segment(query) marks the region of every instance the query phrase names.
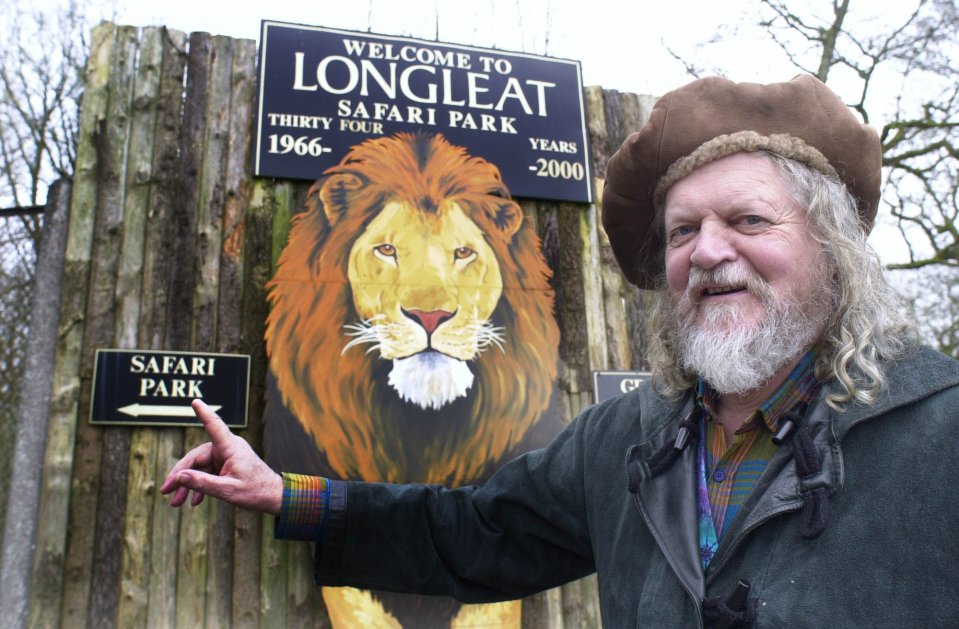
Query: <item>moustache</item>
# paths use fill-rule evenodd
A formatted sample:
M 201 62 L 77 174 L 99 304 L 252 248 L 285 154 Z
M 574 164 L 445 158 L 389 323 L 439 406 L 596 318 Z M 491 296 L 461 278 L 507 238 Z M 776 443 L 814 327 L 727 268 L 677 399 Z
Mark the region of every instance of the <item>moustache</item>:
M 684 293 L 684 300 L 691 305 L 697 305 L 702 302 L 707 288 L 728 287 L 734 289 L 743 289 L 757 297 L 764 303 L 768 303 L 773 297 L 773 293 L 769 284 L 757 274 L 741 266 L 729 264 L 724 264 L 708 269 L 692 267 L 690 271 L 686 289 Z

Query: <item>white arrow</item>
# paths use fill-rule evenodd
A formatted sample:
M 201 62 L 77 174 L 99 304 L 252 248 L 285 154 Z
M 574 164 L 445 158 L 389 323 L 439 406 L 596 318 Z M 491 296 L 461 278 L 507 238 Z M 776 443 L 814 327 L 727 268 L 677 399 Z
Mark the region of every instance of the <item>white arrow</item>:
M 119 412 L 135 417 L 143 415 L 154 416 L 177 417 L 196 417 L 192 407 L 188 406 L 143 405 L 137 403 L 118 408 Z M 210 408 L 215 412 L 219 410 L 223 406 L 217 405 L 210 405 Z

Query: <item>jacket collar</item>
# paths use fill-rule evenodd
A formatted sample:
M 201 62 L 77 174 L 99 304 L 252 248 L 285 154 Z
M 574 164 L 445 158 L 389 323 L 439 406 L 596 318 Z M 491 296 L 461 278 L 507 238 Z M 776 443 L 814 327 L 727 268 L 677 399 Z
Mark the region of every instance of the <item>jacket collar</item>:
M 959 385 L 959 362 L 927 347 L 918 347 L 905 356 L 888 364 L 886 371 L 888 385 L 872 405 L 851 404 L 845 412 L 832 412 L 832 425 L 840 441 L 853 426 L 894 409 L 924 398 L 952 386 Z
M 696 526 L 676 525 L 680 523 L 698 522 L 696 459 L 696 447 L 687 445 L 672 465 L 657 475 L 652 474 L 648 462 L 653 453 L 675 441 L 680 421 L 695 410 L 694 395 L 687 395 L 679 413 L 673 412 L 667 416 L 668 422 L 656 427 L 653 436 L 644 443 L 629 448 L 626 461 L 627 473 L 640 513 L 668 562 L 693 600 L 702 601 L 705 592 L 704 575 L 699 553 L 698 530 Z

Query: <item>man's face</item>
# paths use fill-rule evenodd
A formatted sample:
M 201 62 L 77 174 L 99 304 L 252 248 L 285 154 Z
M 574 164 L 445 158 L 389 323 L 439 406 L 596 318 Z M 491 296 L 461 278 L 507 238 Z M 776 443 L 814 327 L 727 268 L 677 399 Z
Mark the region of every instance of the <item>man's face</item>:
M 741 393 L 759 388 L 781 369 L 792 364 L 817 338 L 827 322 L 832 305 L 831 265 L 808 230 L 805 209 L 798 207 L 788 194 L 777 166 L 765 154 L 739 153 L 706 164 L 675 184 L 667 194 L 664 213 L 667 246 L 665 260 L 667 286 L 673 306 L 670 324 L 675 331 L 683 367 L 708 381 L 719 393 Z
M 725 323 L 733 328 L 752 328 L 763 319 L 766 310 L 760 296 L 747 289 L 744 279 L 750 276 L 763 280 L 776 298 L 793 300 L 801 304 L 807 301 L 822 277 L 823 254 L 819 245 L 808 233 L 805 210 L 798 207 L 787 192 L 777 167 L 768 156 L 758 153 L 737 153 L 706 164 L 675 184 L 668 192 L 665 203 L 665 230 L 667 242 L 665 261 L 667 284 L 674 303 L 689 290 L 688 298 L 697 310 L 696 322 L 703 326 L 708 309 L 716 307 L 738 311 L 736 319 Z M 711 277 L 717 273 L 727 279 Z

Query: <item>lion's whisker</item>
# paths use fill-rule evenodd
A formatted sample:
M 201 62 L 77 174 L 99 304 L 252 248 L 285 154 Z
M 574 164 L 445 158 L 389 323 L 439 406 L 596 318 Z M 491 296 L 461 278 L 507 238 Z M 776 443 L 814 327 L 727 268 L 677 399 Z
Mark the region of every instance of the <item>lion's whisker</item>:
M 494 326 L 488 321 L 476 322 L 472 327 L 476 337 L 477 345 L 477 351 L 483 351 L 492 344 L 499 348 L 501 352 L 505 353 L 505 348 L 503 344 L 505 328 L 501 326 Z
M 375 317 L 355 323 L 345 324 L 343 327 L 347 330 L 344 334 L 354 338 L 347 343 L 341 351 L 341 355 L 354 346 L 371 343 L 373 344 L 367 351 L 367 353 L 374 351 L 380 347 L 381 343 L 381 335 L 378 330 L 383 326 L 372 324 L 373 319 L 380 318 L 380 314 Z
M 379 314 L 356 323 L 344 324 L 345 335 L 355 337 L 346 344 L 341 351 L 341 356 L 352 347 L 364 344 L 371 344 L 364 353 L 369 354 L 377 351 L 384 352 L 389 352 L 392 346 L 391 341 L 397 337 L 403 330 L 403 325 L 396 323 L 376 324 L 372 322 L 387 317 L 383 314 Z

